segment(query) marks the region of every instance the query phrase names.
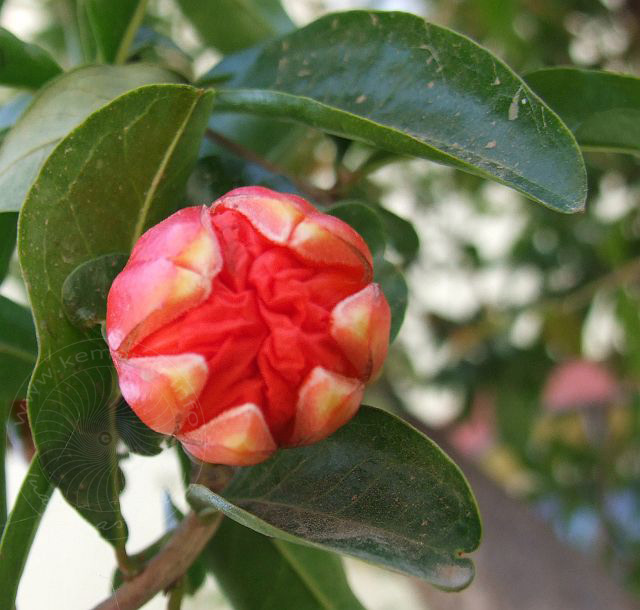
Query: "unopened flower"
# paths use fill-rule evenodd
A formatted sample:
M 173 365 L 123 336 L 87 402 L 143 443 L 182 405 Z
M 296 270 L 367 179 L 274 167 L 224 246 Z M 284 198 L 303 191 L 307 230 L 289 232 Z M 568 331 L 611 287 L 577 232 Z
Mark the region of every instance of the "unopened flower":
M 146 232 L 138 241 L 124 270 L 114 281 L 108 297 L 107 338 L 124 398 L 147 425 L 161 433 L 175 435 L 190 453 L 206 462 L 242 465 L 263 461 L 279 447 L 305 445 L 321 440 L 348 421 L 358 409 L 366 382 L 377 376 L 385 358 L 389 339 L 390 309 L 380 287 L 372 281 L 372 257 L 362 237 L 340 219 L 320 213 L 304 199 L 257 187 L 232 190 L 209 207 L 186 207 Z

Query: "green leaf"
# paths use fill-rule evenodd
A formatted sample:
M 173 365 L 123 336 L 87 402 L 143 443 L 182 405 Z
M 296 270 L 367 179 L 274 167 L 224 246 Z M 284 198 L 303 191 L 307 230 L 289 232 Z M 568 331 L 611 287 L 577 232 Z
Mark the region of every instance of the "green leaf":
M 40 458 L 36 455 L 32 461 L 19 493 L 0 541 L 0 608 L 14 609 L 18 586 L 35 534 L 52 493 L 53 489 L 42 468 Z
M 420 247 L 420 240 L 416 230 L 411 222 L 399 216 L 380 206 L 376 206 L 375 209 L 381 219 L 388 241 L 393 248 L 404 258 L 405 264 L 412 262 L 416 257 Z
M 156 432 L 143 423 L 132 409 L 124 400 L 120 400 L 117 405 L 115 416 L 115 425 L 117 433 L 129 450 L 139 455 L 148 456 L 158 455 L 162 450 L 161 444 L 165 436 Z
M 189 501 L 200 510 L 220 510 L 236 521 L 263 534 L 298 544 L 306 544 L 358 557 L 394 570 L 420 577 L 442 588 L 459 589 L 469 584 L 473 576 L 473 563 L 462 554 L 475 550 L 479 543 L 481 526 L 476 504 L 466 481 L 454 463 L 430 440 L 395 416 L 371 407 L 362 407 L 354 419 L 326 440 L 311 446 L 280 451 L 263 464 L 240 469 L 221 496 L 200 485 L 191 486 L 188 493 Z
M 293 30 L 293 24 L 281 5 L 280 0 L 177 0 L 186 17 L 190 20 L 205 44 L 216 48 L 223 53 L 230 53 L 250 47 L 263 40 Z
M 526 83 L 557 113 L 572 131 L 581 146 L 588 149 L 640 154 L 640 79 L 633 76 L 595 70 L 572 68 L 552 68 L 535 71 L 525 76 Z
M 123 269 L 128 259 L 128 255 L 115 253 L 104 255 L 81 264 L 68 275 L 62 286 L 62 304 L 69 321 L 75 326 L 82 330 L 88 330 L 106 320 L 106 308 L 108 292 L 114 279 Z
M 0 404 L 0 537 L 2 536 L 7 519 L 7 485 L 6 466 L 5 466 L 7 451 L 7 432 L 6 425 L 8 410 L 7 405 Z
M 0 213 L 0 285 L 7 274 L 12 255 L 15 248 L 18 215 L 15 213 Z
M 129 52 L 129 57 L 127 61 L 134 62 L 140 61 L 161 66 L 183 76 L 186 82 L 193 81 L 193 59 L 169 37 L 147 26 L 143 25 L 137 32 Z
M 381 287 L 389 304 L 391 312 L 391 319 L 390 338 L 392 342 L 397 335 L 402 325 L 406 311 L 408 300 L 408 287 L 402 273 L 392 264 L 385 260 L 376 261 L 374 272 L 374 279 Z
M 224 81 L 216 100 L 216 110 L 252 113 L 293 120 L 396 153 L 427 158 L 506 184 L 535 200 L 564 213 L 582 210 L 586 195 L 586 177 L 583 159 L 571 133 L 555 114 L 498 58 L 462 35 L 405 13 L 355 11 L 328 15 L 291 34 L 223 61 L 203 80 Z
M 0 295 L 0 414 L 6 413 L 6 407 L 14 401 L 25 397 L 29 379 L 36 361 L 37 347 L 34 325 L 30 311 L 24 307 L 15 303 Z
M 326 213 L 335 216 L 348 224 L 353 228 L 363 237 L 369 248 L 373 257 L 383 256 L 386 241 L 385 234 L 381 221 L 377 214 L 370 208 L 360 203 L 354 202 L 345 202 L 326 210 Z
M 91 27 L 102 59 L 108 63 L 122 63 L 126 60 L 128 51 L 144 16 L 147 0 L 84 0 Z
M 155 67 L 142 65 L 132 65 L 123 67 L 101 66 L 84 67 L 62 75 L 42 89 L 8 135 L 0 149 L 0 192 L 4 193 L 0 201 L 0 211 L 19 211 L 31 186 L 48 156 L 62 138 L 81 123 L 91 114 L 118 96 L 141 85 L 163 82 L 177 82 L 178 76 Z
M 61 72 L 61 68 L 46 51 L 36 45 L 23 42 L 4 28 L 0 28 L 0 84 L 9 86 L 36 89 Z
M 308 610 L 365 610 L 350 590 L 340 558 L 334 554 L 272 538 L 268 538 L 226 518 L 222 523 L 213 540 L 207 545 L 203 558 L 235 610 L 280 610 L 285 607 Z
M 45 470 L 72 505 L 100 529 L 100 533 L 110 541 L 120 545 L 126 534 L 119 512 L 118 492 L 122 483 L 116 467 L 115 407 L 119 399 L 111 359 L 98 328 L 84 333 L 67 321 L 62 304 L 62 287 L 69 274 L 85 262 L 113 252 L 128 252 L 144 229 L 154 225 L 178 207 L 188 175 L 194 165 L 211 107 L 212 94 L 185 85 L 149 85 L 125 94 L 98 111 L 61 141 L 46 161 L 26 201 L 20 217 L 18 244 L 20 260 L 34 313 L 40 348 L 37 365 L 29 387 L 29 412 L 35 439 Z

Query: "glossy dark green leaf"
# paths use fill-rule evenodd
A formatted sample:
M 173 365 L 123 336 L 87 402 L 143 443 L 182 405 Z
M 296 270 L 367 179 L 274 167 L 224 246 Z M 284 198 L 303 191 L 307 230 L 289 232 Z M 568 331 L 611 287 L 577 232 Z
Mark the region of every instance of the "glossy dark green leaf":
M 148 456 L 158 455 L 162 450 L 161 443 L 166 437 L 156 432 L 143 423 L 132 409 L 124 400 L 120 400 L 116 406 L 115 419 L 115 427 L 118 435 L 130 451 L 139 455 Z
M 196 29 L 204 43 L 217 49 L 224 53 L 229 53 L 249 47 L 267 38 L 290 31 L 294 26 L 278 0 L 178 0 L 181 9 Z
M 61 68 L 46 51 L 36 45 L 23 42 L 4 28 L 0 28 L 0 84 L 9 86 L 36 89 L 61 72 Z
M 62 287 L 69 274 L 83 263 L 112 252 L 128 252 L 143 231 L 171 213 L 180 204 L 186 180 L 196 160 L 204 129 L 211 109 L 212 94 L 184 85 L 149 85 L 125 94 L 101 109 L 60 142 L 45 163 L 23 207 L 19 224 L 19 255 L 35 317 L 40 349 L 37 366 L 29 388 L 29 411 L 35 439 L 45 470 L 71 503 L 100 530 L 101 534 L 114 543 L 121 543 L 126 531 L 119 514 L 118 493 L 121 483 L 116 465 L 115 407 L 118 401 L 112 363 L 99 329 L 83 332 L 68 321 L 62 303 Z
M 374 276 L 375 281 L 379 283 L 389 304 L 391 311 L 391 320 L 390 337 L 393 342 L 402 325 L 406 311 L 408 300 L 408 287 L 405 279 L 403 275 L 396 267 L 396 266 L 385 260 L 380 260 L 375 263 Z
M 411 222 L 382 207 L 376 206 L 376 210 L 382 222 L 388 242 L 404 259 L 406 264 L 412 262 L 417 256 L 420 246 L 420 240 L 416 230 Z
M 216 48 L 220 44 L 234 50 L 240 50 L 277 35 L 283 34 L 293 29 L 292 22 L 282 9 L 279 0 L 184 0 L 181 7 L 200 31 L 203 41 Z M 305 128 L 284 122 L 262 117 L 241 115 L 234 113 L 215 112 L 211 118 L 210 127 L 266 158 L 273 160 L 273 150 L 290 150 L 294 142 L 305 133 Z M 226 152 L 215 145 L 210 145 L 207 154 L 215 153 L 216 155 Z M 220 14 L 226 14 L 223 22 L 216 16 Z M 266 25 L 256 27 L 256 23 L 264 23 L 266 19 Z M 228 9 L 224 13 L 213 11 L 216 6 L 219 12 Z M 200 26 L 196 25 L 196 21 L 201 22 Z
M 529 73 L 525 78 L 530 87 L 558 114 L 574 134 L 580 145 L 588 149 L 623 152 L 640 154 L 640 79 L 634 76 L 601 71 L 573 68 L 550 68 Z
M 203 558 L 235 610 L 280 610 L 284 608 L 292 608 L 308 610 L 365 610 L 350 590 L 339 556 L 331 553 L 264 536 L 229 519 L 225 519 L 206 549 Z
M 1 284 L 8 271 L 10 261 L 15 248 L 18 215 L 15 213 L 0 213 L 0 282 Z
M 582 210 L 586 194 L 585 164 L 573 136 L 559 118 L 509 68 L 496 57 L 464 36 L 405 13 L 355 11 L 328 15 L 289 35 L 225 60 L 206 76 L 220 87 L 216 103 L 217 109 L 291 119 L 393 152 L 431 159 L 509 185 L 531 198 L 562 212 Z
M 62 286 L 62 302 L 66 315 L 72 324 L 82 330 L 87 330 L 101 323 L 106 320 L 106 305 L 108 292 L 114 279 L 124 267 L 129 255 L 116 253 L 104 255 L 81 264 L 68 275 Z
M 360 203 L 354 202 L 347 202 L 334 206 L 325 212 L 339 218 L 344 221 L 357 231 L 364 239 L 369 247 L 374 258 L 383 255 L 386 241 L 385 234 L 380 218 L 372 209 Z
M 473 576 L 473 563 L 464 555 L 478 547 L 481 529 L 477 507 L 466 481 L 454 463 L 430 440 L 395 416 L 371 407 L 362 407 L 354 419 L 326 440 L 311 446 L 280 451 L 268 461 L 258 465 L 240 469 L 221 496 L 200 485 L 191 485 L 188 496 L 196 508 L 220 510 L 236 521 L 263 534 L 298 544 L 306 544 L 355 556 L 394 570 L 417 576 L 444 588 L 458 589 L 468 585 Z
M 108 63 L 124 63 L 130 46 L 134 39 L 135 34 L 144 16 L 147 0 L 85 0 L 85 6 L 89 20 L 102 60 Z
M 37 347 L 34 325 L 30 311 L 24 307 L 15 303 L 0 295 L 0 402 L 4 408 L 14 401 L 25 397 L 29 379 L 36 361 Z M 3 408 L 0 412 L 6 412 Z
M 36 532 L 53 490 L 52 486 L 42 468 L 40 461 L 37 454 L 33 459 L 19 493 L 0 541 L 0 608 L 7 609 L 14 608 L 19 582 Z
M 0 148 L 0 191 L 4 195 L 0 199 L 0 211 L 19 211 L 31 186 L 48 156 L 62 138 L 86 119 L 89 115 L 121 94 L 142 85 L 163 82 L 176 82 L 179 78 L 171 73 L 152 66 L 140 65 L 121 66 L 123 67 L 101 66 L 84 67 L 68 73 L 56 79 L 41 90 L 10 132 Z

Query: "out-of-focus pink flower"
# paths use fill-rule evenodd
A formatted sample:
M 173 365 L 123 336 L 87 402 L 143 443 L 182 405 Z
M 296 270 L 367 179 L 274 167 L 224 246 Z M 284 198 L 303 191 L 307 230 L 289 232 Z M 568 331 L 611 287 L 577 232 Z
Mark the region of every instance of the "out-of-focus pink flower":
M 474 396 L 469 417 L 455 426 L 449 433 L 449 439 L 453 446 L 462 454 L 471 457 L 481 456 L 495 444 L 495 399 L 492 393 L 480 390 Z
M 124 270 L 114 281 L 108 297 L 107 338 L 124 398 L 147 425 L 161 433 L 175 435 L 194 456 L 207 462 L 240 465 L 262 462 L 278 447 L 311 444 L 326 437 L 353 417 L 360 403 L 365 383 L 377 375 L 387 354 L 391 310 L 379 286 L 372 282 L 372 257 L 362 237 L 336 217 L 321 214 L 304 199 L 257 187 L 232 190 L 209 207 L 185 208 L 146 232 L 138 241 Z
M 563 411 L 580 409 L 587 407 L 608 405 L 619 396 L 620 384 L 614 375 L 602 364 L 585 360 L 574 360 L 557 365 L 552 371 L 547 380 L 543 390 L 543 405 L 550 411 Z

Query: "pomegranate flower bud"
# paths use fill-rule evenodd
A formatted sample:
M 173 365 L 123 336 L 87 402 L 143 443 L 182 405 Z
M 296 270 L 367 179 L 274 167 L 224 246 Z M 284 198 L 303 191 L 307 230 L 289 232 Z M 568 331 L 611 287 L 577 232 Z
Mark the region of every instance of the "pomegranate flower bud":
M 379 286 L 372 282 L 372 256 L 362 237 L 340 219 L 320 213 L 304 199 L 257 187 L 235 189 L 209 207 L 184 208 L 145 233 L 138 241 L 124 270 L 117 276 L 108 295 L 107 340 L 116 367 L 123 396 L 146 425 L 159 432 L 176 436 L 189 452 L 203 461 L 233 465 L 261 463 L 280 446 L 308 445 L 326 437 L 348 421 L 358 409 L 366 383 L 377 375 L 387 354 L 391 311 Z

